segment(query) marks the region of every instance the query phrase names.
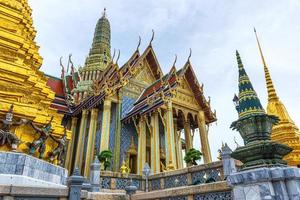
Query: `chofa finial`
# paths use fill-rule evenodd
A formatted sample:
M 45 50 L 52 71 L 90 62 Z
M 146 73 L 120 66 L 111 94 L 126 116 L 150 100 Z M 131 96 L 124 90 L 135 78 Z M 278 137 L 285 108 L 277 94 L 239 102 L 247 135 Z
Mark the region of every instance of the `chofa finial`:
M 190 47 L 189 51 L 190 50 L 188 58 L 188 60 L 189 62 L 192 55 L 192 49 Z
M 150 41 L 150 45 L 152 45 L 152 41 L 154 40 L 155 33 L 153 29 L 152 30 L 152 36 Z
M 175 67 L 175 65 L 177 61 L 177 54 L 175 54 L 175 58 L 174 62 L 172 66 Z
M 136 51 L 138 51 L 141 44 L 141 36 L 139 36 L 139 41 L 137 46 Z
M 116 60 L 116 64 L 118 64 L 118 61 L 120 57 L 120 48 L 118 51 L 118 55 Z

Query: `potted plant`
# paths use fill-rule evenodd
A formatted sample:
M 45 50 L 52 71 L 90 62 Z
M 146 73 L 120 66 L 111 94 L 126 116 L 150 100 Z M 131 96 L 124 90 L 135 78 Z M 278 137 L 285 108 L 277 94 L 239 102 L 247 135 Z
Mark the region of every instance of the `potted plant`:
M 198 165 L 196 161 L 199 160 L 201 160 L 202 154 L 200 151 L 193 148 L 191 148 L 187 153 L 184 158 L 184 160 L 187 164 L 188 165 Z
M 104 170 L 108 170 L 106 169 L 109 168 L 111 165 L 111 160 L 113 156 L 112 152 L 109 150 L 103 150 L 98 156 L 99 161 L 102 163 L 103 163 L 104 167 Z

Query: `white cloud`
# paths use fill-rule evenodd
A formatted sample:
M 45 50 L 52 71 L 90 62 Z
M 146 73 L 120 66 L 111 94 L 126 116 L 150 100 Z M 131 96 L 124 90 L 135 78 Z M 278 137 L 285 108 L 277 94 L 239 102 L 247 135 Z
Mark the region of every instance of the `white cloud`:
M 230 123 L 238 118 L 231 100 L 237 89 L 237 65 L 235 59 L 235 50 L 239 49 L 246 69 L 263 104 L 266 105 L 267 98 L 263 71 L 253 31 L 253 25 L 257 28 L 274 83 L 278 93 L 296 123 L 300 126 L 300 119 L 299 115 L 300 109 L 299 81 L 300 73 L 299 67 L 300 63 L 299 50 L 300 42 L 299 38 L 300 28 L 298 24 L 300 20 L 300 1 L 296 0 L 277 1 L 269 0 L 227 1 L 171 0 L 149 1 L 129 0 L 125 2 L 120 0 L 109 1 L 89 0 L 75 0 L 71 1 L 51 0 L 30 0 L 30 4 L 33 9 L 34 23 L 37 30 L 37 41 L 41 48 L 40 54 L 45 58 L 42 70 L 53 75 L 60 76 L 60 70 L 58 62 L 60 56 L 66 56 L 72 52 L 75 63 L 82 65 L 90 47 L 96 22 L 101 15 L 103 8 L 107 7 L 108 17 L 111 23 L 112 33 L 112 46 L 121 49 L 121 63 L 130 57 L 137 45 L 138 35 L 142 36 L 142 48 L 147 45 L 151 36 L 151 29 L 155 30 L 156 34 L 154 47 L 164 72 L 168 71 L 176 52 L 178 56 L 178 69 L 186 61 L 190 46 L 193 50 L 192 62 L 200 82 L 205 83 L 205 96 L 212 96 L 212 107 L 217 110 L 218 118 L 217 125 L 211 127 L 209 136 L 213 158 L 217 157 L 217 150 L 221 145 L 221 141 L 227 142 L 234 148 L 233 136 L 238 137 L 241 144 L 239 134 L 229 129 Z M 199 146 L 199 140 L 194 142 Z

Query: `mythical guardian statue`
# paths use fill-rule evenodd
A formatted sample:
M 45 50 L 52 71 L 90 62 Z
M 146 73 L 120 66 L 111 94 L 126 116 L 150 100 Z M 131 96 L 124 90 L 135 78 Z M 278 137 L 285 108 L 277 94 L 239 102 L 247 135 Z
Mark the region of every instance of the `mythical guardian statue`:
M 3 125 L 1 129 L 0 130 L 0 146 L 7 144 L 12 148 L 12 151 L 16 151 L 17 148 L 20 141 L 16 135 L 10 131 L 11 127 L 14 126 L 19 126 L 28 122 L 26 121 L 28 120 L 22 119 L 18 122 L 13 121 L 13 103 L 6 115 L 6 118 L 4 119 L 0 119 L 0 121 Z
M 64 163 L 64 161 L 66 150 L 67 139 L 66 134 L 66 128 L 64 131 L 64 135 L 60 138 L 56 138 L 50 134 L 50 136 L 58 145 L 53 151 L 49 152 L 50 161 L 53 162 L 57 156 L 58 164 L 60 166 L 62 166 Z
M 51 126 L 52 128 L 51 122 L 52 124 L 53 117 L 51 117 L 51 119 L 49 123 L 47 124 L 42 128 L 37 127 L 33 122 L 30 122 L 31 125 L 36 132 L 40 134 L 40 137 L 32 142 L 29 146 L 29 155 L 33 155 L 38 149 L 39 155 L 40 153 L 39 158 L 43 158 L 44 157 L 44 153 L 46 148 L 46 144 L 45 143 L 49 136 L 51 132 Z

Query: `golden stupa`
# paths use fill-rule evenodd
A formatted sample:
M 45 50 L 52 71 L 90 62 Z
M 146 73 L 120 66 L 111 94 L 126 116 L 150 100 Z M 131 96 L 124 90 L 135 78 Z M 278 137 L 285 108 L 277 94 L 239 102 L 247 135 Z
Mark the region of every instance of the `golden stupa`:
M 265 61 L 262 51 L 260 43 L 258 39 L 256 31 L 254 30 L 255 34 L 264 68 L 266 84 L 267 88 L 268 95 L 267 114 L 272 115 L 278 116 L 280 120 L 278 124 L 273 126 L 271 138 L 274 140 L 287 145 L 294 149 L 291 153 L 284 157 L 284 160 L 286 160 L 290 166 L 300 166 L 300 133 L 298 128 L 290 117 L 284 105 L 278 97 L 270 75 L 269 70 Z
M 0 0 L 0 117 L 2 120 L 12 104 L 14 105 L 13 111 L 15 120 L 20 119 L 32 120 L 35 125 L 42 126 L 48 123 L 53 115 L 52 130 L 54 136 L 59 136 L 64 134 L 64 129 L 61 125 L 63 114 L 58 114 L 56 109 L 49 108 L 56 94 L 46 85 L 47 79 L 43 72 L 39 70 L 42 64 L 42 59 L 38 52 L 39 47 L 34 41 L 36 35 L 31 14 L 32 11 L 28 4 L 27 0 Z M 17 151 L 25 152 L 29 150 L 26 144 L 39 136 L 29 125 L 22 125 L 15 128 L 15 134 L 21 141 Z M 47 142 L 46 152 L 58 145 L 50 139 Z M 5 151 L 11 148 L 7 145 L 2 145 L 0 149 Z M 70 138 L 69 131 L 68 138 Z

